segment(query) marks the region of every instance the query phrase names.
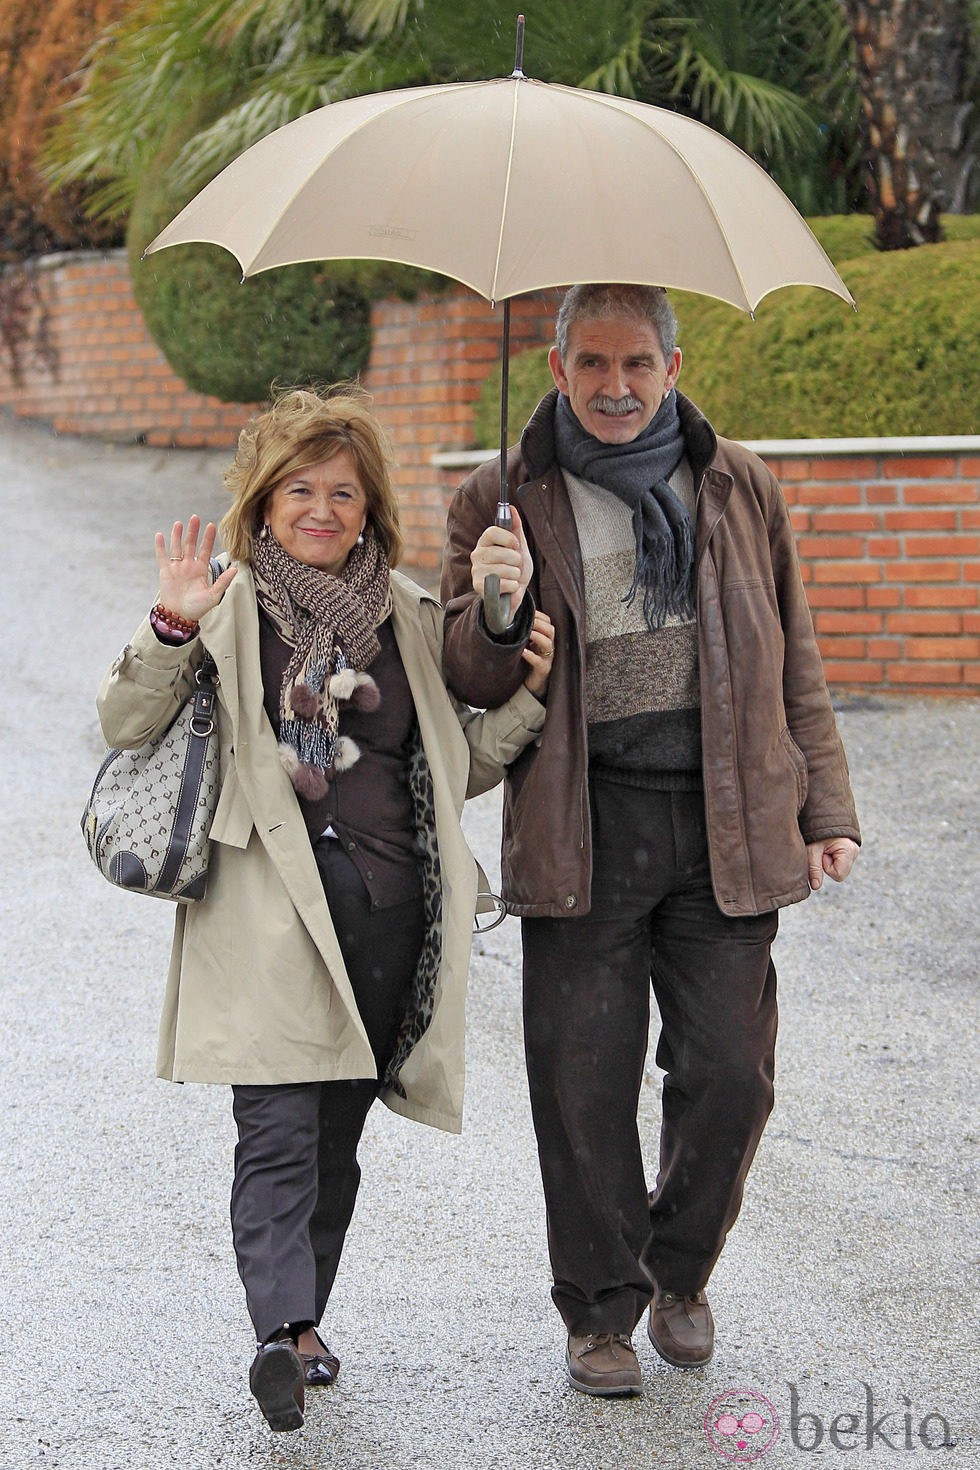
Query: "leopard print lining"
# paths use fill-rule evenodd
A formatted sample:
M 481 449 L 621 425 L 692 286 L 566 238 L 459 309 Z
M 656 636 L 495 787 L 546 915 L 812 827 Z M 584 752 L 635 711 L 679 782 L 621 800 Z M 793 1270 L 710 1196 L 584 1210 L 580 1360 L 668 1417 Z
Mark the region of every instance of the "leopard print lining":
M 413 801 L 416 831 L 422 858 L 423 900 L 426 928 L 412 984 L 405 1018 L 402 1023 L 383 1081 L 398 1097 L 405 1098 L 406 1092 L 399 1079 L 399 1074 L 408 1057 L 431 1024 L 442 955 L 442 882 L 436 830 L 434 791 L 431 773 L 417 724 L 409 766 L 409 786 Z

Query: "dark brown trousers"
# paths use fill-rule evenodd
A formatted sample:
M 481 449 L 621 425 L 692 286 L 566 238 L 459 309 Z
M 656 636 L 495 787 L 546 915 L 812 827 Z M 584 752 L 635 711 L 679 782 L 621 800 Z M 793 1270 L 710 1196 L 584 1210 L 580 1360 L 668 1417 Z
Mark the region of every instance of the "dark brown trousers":
M 554 1299 L 570 1333 L 631 1332 L 650 1299 L 654 1280 L 664 1290 L 690 1295 L 705 1285 L 740 1208 L 744 1182 L 772 1106 L 777 982 L 770 956 L 778 916 L 727 918 L 716 905 L 710 884 L 703 798 L 700 793 L 648 791 L 594 778 L 590 787 L 594 851 L 592 909 L 583 918 L 523 919 L 525 1036 L 530 1095 L 544 1188 Z M 656 1061 L 665 1072 L 659 1174 L 649 1193 L 636 1118 L 647 1053 L 651 979 L 662 1022 Z

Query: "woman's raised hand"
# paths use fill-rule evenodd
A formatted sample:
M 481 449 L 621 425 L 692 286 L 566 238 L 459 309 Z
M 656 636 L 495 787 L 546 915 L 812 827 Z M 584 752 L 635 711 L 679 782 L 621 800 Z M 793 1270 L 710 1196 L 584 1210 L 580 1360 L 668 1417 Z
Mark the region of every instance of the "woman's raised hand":
M 234 566 L 228 568 L 211 584 L 210 579 L 210 563 L 216 535 L 215 525 L 209 522 L 201 535 L 201 521 L 197 515 L 192 515 L 185 530 L 182 522 L 175 521 L 168 541 L 162 532 L 157 532 L 155 538 L 156 557 L 159 571 L 159 601 L 164 608 L 182 618 L 196 622 L 218 604 L 237 572 Z

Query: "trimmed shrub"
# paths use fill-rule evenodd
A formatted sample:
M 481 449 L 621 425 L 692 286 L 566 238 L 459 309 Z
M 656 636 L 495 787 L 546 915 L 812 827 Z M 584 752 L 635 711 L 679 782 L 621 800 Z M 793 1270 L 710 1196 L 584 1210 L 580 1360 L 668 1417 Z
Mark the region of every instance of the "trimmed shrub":
M 670 292 L 681 326 L 680 343 L 686 354 L 679 387 L 707 413 L 720 434 L 738 439 L 864 437 L 976 433 L 980 395 L 980 216 L 945 216 L 946 243 L 882 255 L 874 249 L 869 216 L 812 219 L 811 226 L 857 300 L 857 314 L 826 292 L 798 287 L 777 291 L 760 303 L 755 322 L 729 305 L 683 292 Z M 542 394 L 553 386 L 545 349 L 532 349 L 511 360 L 509 437 L 513 443 Z M 476 439 L 480 447 L 495 448 L 499 441 L 499 366 L 483 386 L 476 416 Z
M 267 399 L 273 380 L 297 384 L 313 380 L 335 381 L 356 376 L 365 366 L 370 352 L 370 304 L 356 268 L 324 263 L 296 265 L 266 272 L 242 282 L 239 265 L 231 254 L 213 245 L 179 245 L 141 259 L 143 249 L 188 200 L 174 196 L 168 185 L 168 165 L 186 139 L 201 127 L 200 116 L 188 120 L 159 151 L 141 183 L 130 214 L 127 241 L 135 297 L 150 331 L 177 374 L 192 388 L 230 402 L 251 403 Z

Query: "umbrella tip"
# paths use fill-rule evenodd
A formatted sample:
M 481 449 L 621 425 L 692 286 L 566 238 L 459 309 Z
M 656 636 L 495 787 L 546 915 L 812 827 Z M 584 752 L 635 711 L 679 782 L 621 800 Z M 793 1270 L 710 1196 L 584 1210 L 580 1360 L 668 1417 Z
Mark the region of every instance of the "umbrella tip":
M 523 60 L 525 17 L 522 13 L 517 16 L 517 33 L 514 70 L 512 74 L 513 77 L 524 77 L 523 66 Z

